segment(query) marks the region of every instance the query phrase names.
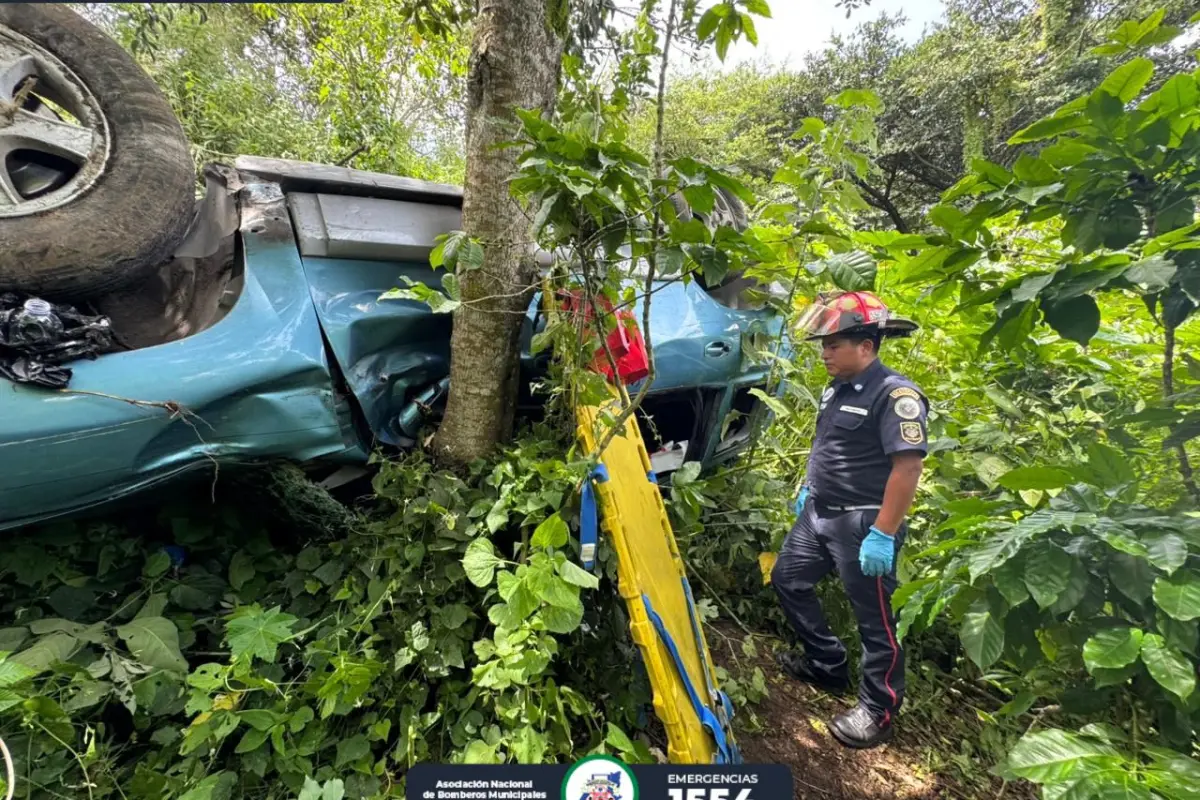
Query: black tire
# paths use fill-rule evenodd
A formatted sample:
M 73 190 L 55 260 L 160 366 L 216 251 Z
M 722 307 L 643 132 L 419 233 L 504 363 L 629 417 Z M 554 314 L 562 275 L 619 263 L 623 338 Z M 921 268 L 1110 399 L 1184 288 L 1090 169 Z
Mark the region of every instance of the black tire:
M 30 215 L 0 218 L 0 291 L 17 290 L 59 300 L 80 301 L 133 285 L 169 259 L 190 225 L 194 210 L 194 170 L 184 132 L 165 97 L 153 82 L 117 43 L 72 11 L 62 6 L 35 4 L 0 5 L 0 24 L 36 42 L 56 57 L 91 91 L 107 120 L 110 152 L 102 173 L 85 192 L 64 205 Z

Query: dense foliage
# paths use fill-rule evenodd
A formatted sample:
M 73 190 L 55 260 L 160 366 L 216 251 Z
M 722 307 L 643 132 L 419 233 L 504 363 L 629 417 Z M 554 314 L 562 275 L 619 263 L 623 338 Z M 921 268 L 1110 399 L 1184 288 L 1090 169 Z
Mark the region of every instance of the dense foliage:
M 872 21 L 794 71 L 753 68 L 678 76 L 658 109 L 655 82 L 670 29 L 678 47 L 727 47 L 770 12 L 765 2 L 648 3 L 609 39 L 617 58 L 569 49 L 556 115 L 521 114 L 513 145 L 523 153 L 512 187 L 532 208 L 538 243 L 565 256 L 547 274 L 545 289 L 579 291 L 590 306 L 653 307 L 651 280 L 696 280 L 711 286 L 739 272 L 776 288 L 743 297 L 788 316 L 817 290 L 873 288 L 923 326 L 911 340 L 886 345 L 884 359 L 913 378 L 932 399 L 931 449 L 895 596 L 914 676 L 911 718 L 951 723 L 957 706 L 973 709 L 970 736 L 930 760 L 975 788 L 996 780 L 1035 782 L 1045 797 L 1196 798 L 1200 717 L 1200 505 L 1192 471 L 1200 425 L 1200 248 L 1195 204 L 1200 192 L 1200 75 L 1193 52 L 1200 23 L 1181 3 L 949 2 L 946 20 L 913 45 L 899 40 L 893 18 Z M 459 474 L 437 469 L 419 454 L 382 464 L 364 517 L 340 515 L 313 541 L 235 503 L 168 508 L 161 517 L 67 524 L 23 535 L 0 570 L 7 627 L 1 628 L 0 721 L 19 767 L 18 796 L 324 797 L 398 796 L 406 768 L 416 761 L 559 761 L 602 749 L 649 761 L 645 681 L 638 675 L 608 552 L 597 577 L 574 566 L 573 514 L 579 482 L 597 455 L 572 449 L 568 405 L 609 396 L 603 381 L 584 369 L 599 341 L 584 319 L 552 309 L 534 348 L 554 354 L 546 420 L 493 459 Z M 456 124 L 461 28 L 430 29 L 414 3 L 155 11 L 138 4 L 95 10 L 135 50 L 172 98 L 202 159 L 236 151 L 309 158 L 451 180 L 462 171 L 448 133 Z M 740 461 L 704 476 L 693 463 L 674 473 L 669 505 L 697 583 L 702 612 L 760 632 L 787 633 L 764 575 L 787 527 L 825 373 L 804 345 L 750 335 L 743 349 L 771 367 L 772 384 L 758 395 L 775 416 Z M 482 267 L 488 244 L 451 233 L 433 257 L 447 272 L 441 286 L 398 289 L 446 313 L 460 303 L 454 271 Z M 752 209 L 746 230 L 689 218 L 677 199 L 702 215 L 733 195 Z M 725 678 L 738 703 L 761 700 L 766 688 L 762 670 Z M 823 587 L 835 626 L 853 640 L 852 621 L 835 587 Z M 621 396 L 627 414 L 641 398 Z
M 463 476 L 436 470 L 421 456 L 383 465 L 374 483 L 373 519 L 304 543 L 279 518 L 233 509 L 264 506 L 262 494 L 233 493 L 219 507 L 206 504 L 208 486 L 149 520 L 135 516 L 103 523 L 68 523 L 32 531 L 20 539 L 6 564 L 0 647 L 13 654 L 0 659 L 0 705 L 6 742 L 17 762 L 17 795 L 159 798 L 402 796 L 403 772 L 416 761 L 486 763 L 513 760 L 530 763 L 607 750 L 637 762 L 652 759 L 645 743 L 629 740 L 648 699 L 645 680 L 629 680 L 633 648 L 621 634 L 624 617 L 615 593 L 595 591 L 599 579 L 568 558 L 568 526 L 558 510 L 578 482 L 581 464 L 561 460 L 568 448 L 556 437 L 533 431 L 528 440 Z M 307 501 L 319 510 L 324 497 L 297 474 L 284 473 L 276 502 L 292 508 Z M 588 656 L 599 640 L 612 657 L 598 660 Z M 616 568 L 606 550 L 601 560 L 611 579 Z

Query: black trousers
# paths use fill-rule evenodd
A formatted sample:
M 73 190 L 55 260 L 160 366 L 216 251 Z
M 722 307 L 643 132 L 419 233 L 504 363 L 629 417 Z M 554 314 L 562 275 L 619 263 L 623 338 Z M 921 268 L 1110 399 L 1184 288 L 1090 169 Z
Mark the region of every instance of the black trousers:
M 836 568 L 856 615 L 862 648 L 859 701 L 883 722 L 890 722 L 902 705 L 905 673 L 903 652 L 895 636 L 895 620 L 890 601 L 896 586 L 895 571 L 881 577 L 864 576 L 859 564 L 859 549 L 877 513 L 873 510 L 841 512 L 819 511 L 811 497 L 785 540 L 772 572 L 772 585 L 814 668 L 836 678 L 849 677 L 845 646 L 830 629 L 814 589 L 819 581 Z M 903 526 L 896 536 L 898 553 L 906 530 Z

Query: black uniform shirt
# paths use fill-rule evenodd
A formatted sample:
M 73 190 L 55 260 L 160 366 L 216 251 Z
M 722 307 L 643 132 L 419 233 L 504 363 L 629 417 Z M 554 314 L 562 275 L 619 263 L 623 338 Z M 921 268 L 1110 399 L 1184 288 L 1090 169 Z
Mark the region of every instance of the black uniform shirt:
M 823 393 L 805 479 L 814 498 L 822 505 L 838 507 L 881 504 L 892 466 L 891 456 L 902 451 L 927 453 L 927 400 L 911 381 L 875 360 L 869 367 L 849 381 L 835 380 Z

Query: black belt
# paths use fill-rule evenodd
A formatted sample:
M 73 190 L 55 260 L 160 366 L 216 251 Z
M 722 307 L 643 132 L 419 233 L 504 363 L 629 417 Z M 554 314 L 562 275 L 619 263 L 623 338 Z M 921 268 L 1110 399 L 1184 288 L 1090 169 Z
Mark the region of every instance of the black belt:
M 819 501 L 814 501 L 819 510 L 842 513 L 863 510 L 881 510 L 882 506 L 880 504 L 862 505 L 837 506 L 829 505 Z

